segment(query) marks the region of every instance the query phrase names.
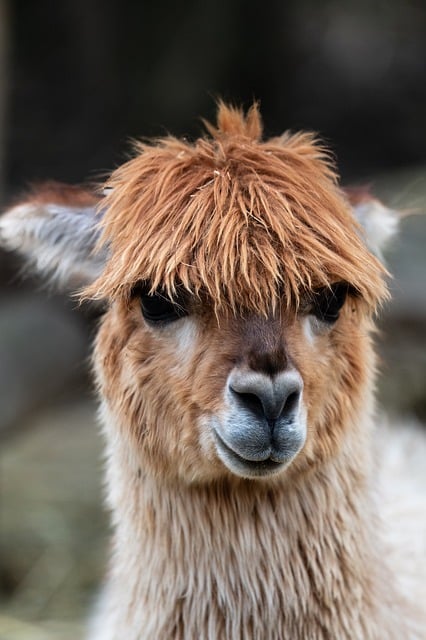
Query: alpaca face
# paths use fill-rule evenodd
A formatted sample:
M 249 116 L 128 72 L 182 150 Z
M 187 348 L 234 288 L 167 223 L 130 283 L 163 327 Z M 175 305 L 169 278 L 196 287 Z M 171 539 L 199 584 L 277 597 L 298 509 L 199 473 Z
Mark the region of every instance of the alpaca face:
M 369 344 L 365 319 L 358 311 L 358 301 L 348 293 L 336 289 L 334 298 L 323 292 L 306 299 L 299 314 L 289 314 L 284 306 L 269 317 L 228 315 L 217 318 L 207 304 L 187 297 L 178 301 L 178 308 L 162 295 L 160 302 L 136 291 L 129 304 L 115 303 L 108 313 L 100 330 L 95 353 L 95 366 L 103 395 L 115 422 L 130 440 L 142 468 L 158 474 L 196 481 L 226 477 L 264 478 L 293 476 L 334 454 L 349 420 L 361 411 L 369 372 Z
M 265 481 L 294 477 L 333 455 L 350 425 L 361 418 L 368 405 L 366 389 L 374 365 L 369 336 L 371 315 L 386 293 L 383 267 L 374 255 L 395 227 L 396 216 L 367 196 L 345 194 L 337 185 L 337 175 L 326 151 L 308 134 L 289 135 L 262 141 L 260 115 L 254 106 L 246 117 L 240 111 L 220 105 L 217 128 L 208 125 L 210 135 L 190 143 L 169 137 L 154 144 L 138 144 L 136 156 L 112 173 L 104 200 L 75 189 L 47 185 L 10 210 L 0 221 L 0 243 L 25 255 L 29 262 L 55 282 L 72 286 L 85 285 L 84 298 L 107 301 L 107 309 L 96 342 L 94 362 L 103 404 L 113 429 L 129 446 L 137 467 L 163 477 L 200 481 L 226 477 L 261 478 Z

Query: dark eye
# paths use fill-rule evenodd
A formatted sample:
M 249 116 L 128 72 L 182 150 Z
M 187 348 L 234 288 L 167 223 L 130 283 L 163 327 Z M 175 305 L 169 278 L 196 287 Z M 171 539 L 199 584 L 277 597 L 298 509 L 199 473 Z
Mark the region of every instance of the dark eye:
M 349 285 L 346 283 L 337 283 L 329 287 L 325 287 L 314 293 L 312 300 L 312 309 L 311 313 L 317 317 L 320 320 L 326 323 L 332 324 L 336 322 L 339 316 L 339 313 L 344 304 L 350 289 Z
M 164 324 L 173 322 L 187 315 L 188 313 L 185 307 L 183 298 L 179 297 L 175 300 L 171 300 L 166 293 L 160 290 L 150 293 L 143 289 L 134 293 L 139 296 L 142 314 L 147 322 L 153 324 Z

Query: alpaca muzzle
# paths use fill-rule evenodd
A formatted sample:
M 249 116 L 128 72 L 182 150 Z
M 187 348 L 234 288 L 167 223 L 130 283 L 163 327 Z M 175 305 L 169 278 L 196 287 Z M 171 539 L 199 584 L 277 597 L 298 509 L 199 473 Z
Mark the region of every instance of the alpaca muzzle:
M 293 369 L 271 376 L 242 367 L 233 369 L 228 379 L 225 393 L 227 408 L 220 418 L 216 421 L 213 428 L 215 436 L 217 453 L 224 464 L 235 474 L 245 476 L 260 476 L 278 472 L 290 463 L 302 448 L 306 437 L 306 421 L 303 400 L 303 384 L 300 374 Z

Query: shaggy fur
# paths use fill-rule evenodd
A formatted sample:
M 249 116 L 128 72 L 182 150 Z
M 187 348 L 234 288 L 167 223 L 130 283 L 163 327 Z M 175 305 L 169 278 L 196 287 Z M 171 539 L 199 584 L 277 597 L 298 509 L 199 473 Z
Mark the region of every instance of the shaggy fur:
M 108 183 L 102 239 L 111 249 L 111 257 L 103 274 L 87 291 L 87 297 L 108 297 L 127 296 L 138 281 L 148 281 L 154 290 L 163 285 L 171 295 L 179 284 L 195 295 L 205 292 L 217 312 L 228 306 L 235 312 L 242 309 L 267 314 L 284 299 L 289 308 L 298 306 L 302 292 L 340 280 L 349 282 L 373 308 L 383 296 L 382 267 L 366 250 L 348 204 L 336 184 L 336 176 L 328 155 L 311 134 L 285 135 L 265 142 L 261 141 L 261 123 L 257 108 L 253 106 L 245 120 L 240 111 L 220 105 L 217 128 L 208 126 L 213 137 L 199 139 L 193 144 L 170 137 L 159 140 L 153 145 L 138 143 L 135 149 L 138 155 L 113 173 Z
M 102 402 L 100 415 L 107 443 L 107 498 L 114 526 L 112 554 L 108 578 L 90 636 L 91 640 L 205 639 L 210 640 L 394 640 L 423 637 L 419 580 L 404 580 L 405 556 L 419 532 L 411 513 L 401 554 L 394 554 L 400 538 L 385 534 L 372 439 L 377 425 L 373 397 L 375 358 L 372 344 L 373 312 L 386 295 L 385 270 L 367 246 L 380 249 L 377 237 L 366 238 L 350 207 L 363 207 L 359 219 L 374 237 L 381 206 L 372 204 L 375 221 L 370 225 L 368 197 L 348 196 L 339 188 L 328 154 L 306 133 L 262 141 L 260 116 L 255 106 L 247 113 L 220 104 L 217 127 L 206 125 L 210 135 L 190 143 L 170 138 L 136 146 L 137 155 L 111 175 L 107 192 L 90 224 L 80 224 L 74 197 L 69 197 L 65 228 L 69 243 L 51 232 L 59 202 L 51 195 L 31 196 L 0 219 L 0 241 L 33 258 L 43 251 L 42 271 L 55 274 L 58 263 L 69 266 L 81 255 L 86 279 L 85 298 L 108 300 L 96 341 L 93 365 Z M 306 438 L 300 451 L 276 474 L 250 478 L 235 472 L 221 456 L 214 428 L 224 417 L 235 414 L 248 431 L 254 427 L 228 389 L 234 371 L 270 380 L 287 371 L 297 372 L 303 384 L 295 427 L 306 419 Z M 143 320 L 140 303 L 141 287 L 184 299 L 186 317 L 158 327 Z M 344 280 L 351 291 L 336 322 L 328 325 L 313 316 L 312 301 L 318 289 Z M 386 211 L 384 223 L 393 228 L 395 217 Z M 96 240 L 99 254 L 92 253 Z

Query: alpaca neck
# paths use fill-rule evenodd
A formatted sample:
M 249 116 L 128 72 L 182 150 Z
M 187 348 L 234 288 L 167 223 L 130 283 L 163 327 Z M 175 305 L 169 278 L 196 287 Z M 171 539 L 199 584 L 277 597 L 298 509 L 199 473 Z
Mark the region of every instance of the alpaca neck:
M 380 583 L 388 582 L 375 549 L 375 523 L 368 497 L 368 474 L 361 468 L 351 468 L 349 456 L 342 452 L 341 456 L 305 476 L 300 483 L 292 486 L 279 485 L 269 488 L 252 481 L 231 485 L 226 483 L 206 486 L 167 483 L 141 474 L 127 455 L 121 458 L 110 481 L 114 488 L 115 542 L 116 554 L 111 573 L 121 614 L 132 620 L 135 631 L 128 640 L 154 637 L 193 638 L 196 628 L 202 638 L 277 637 L 359 638 L 375 637 L 374 625 L 383 630 L 387 595 L 381 593 Z M 270 630 L 265 637 L 265 619 Z

